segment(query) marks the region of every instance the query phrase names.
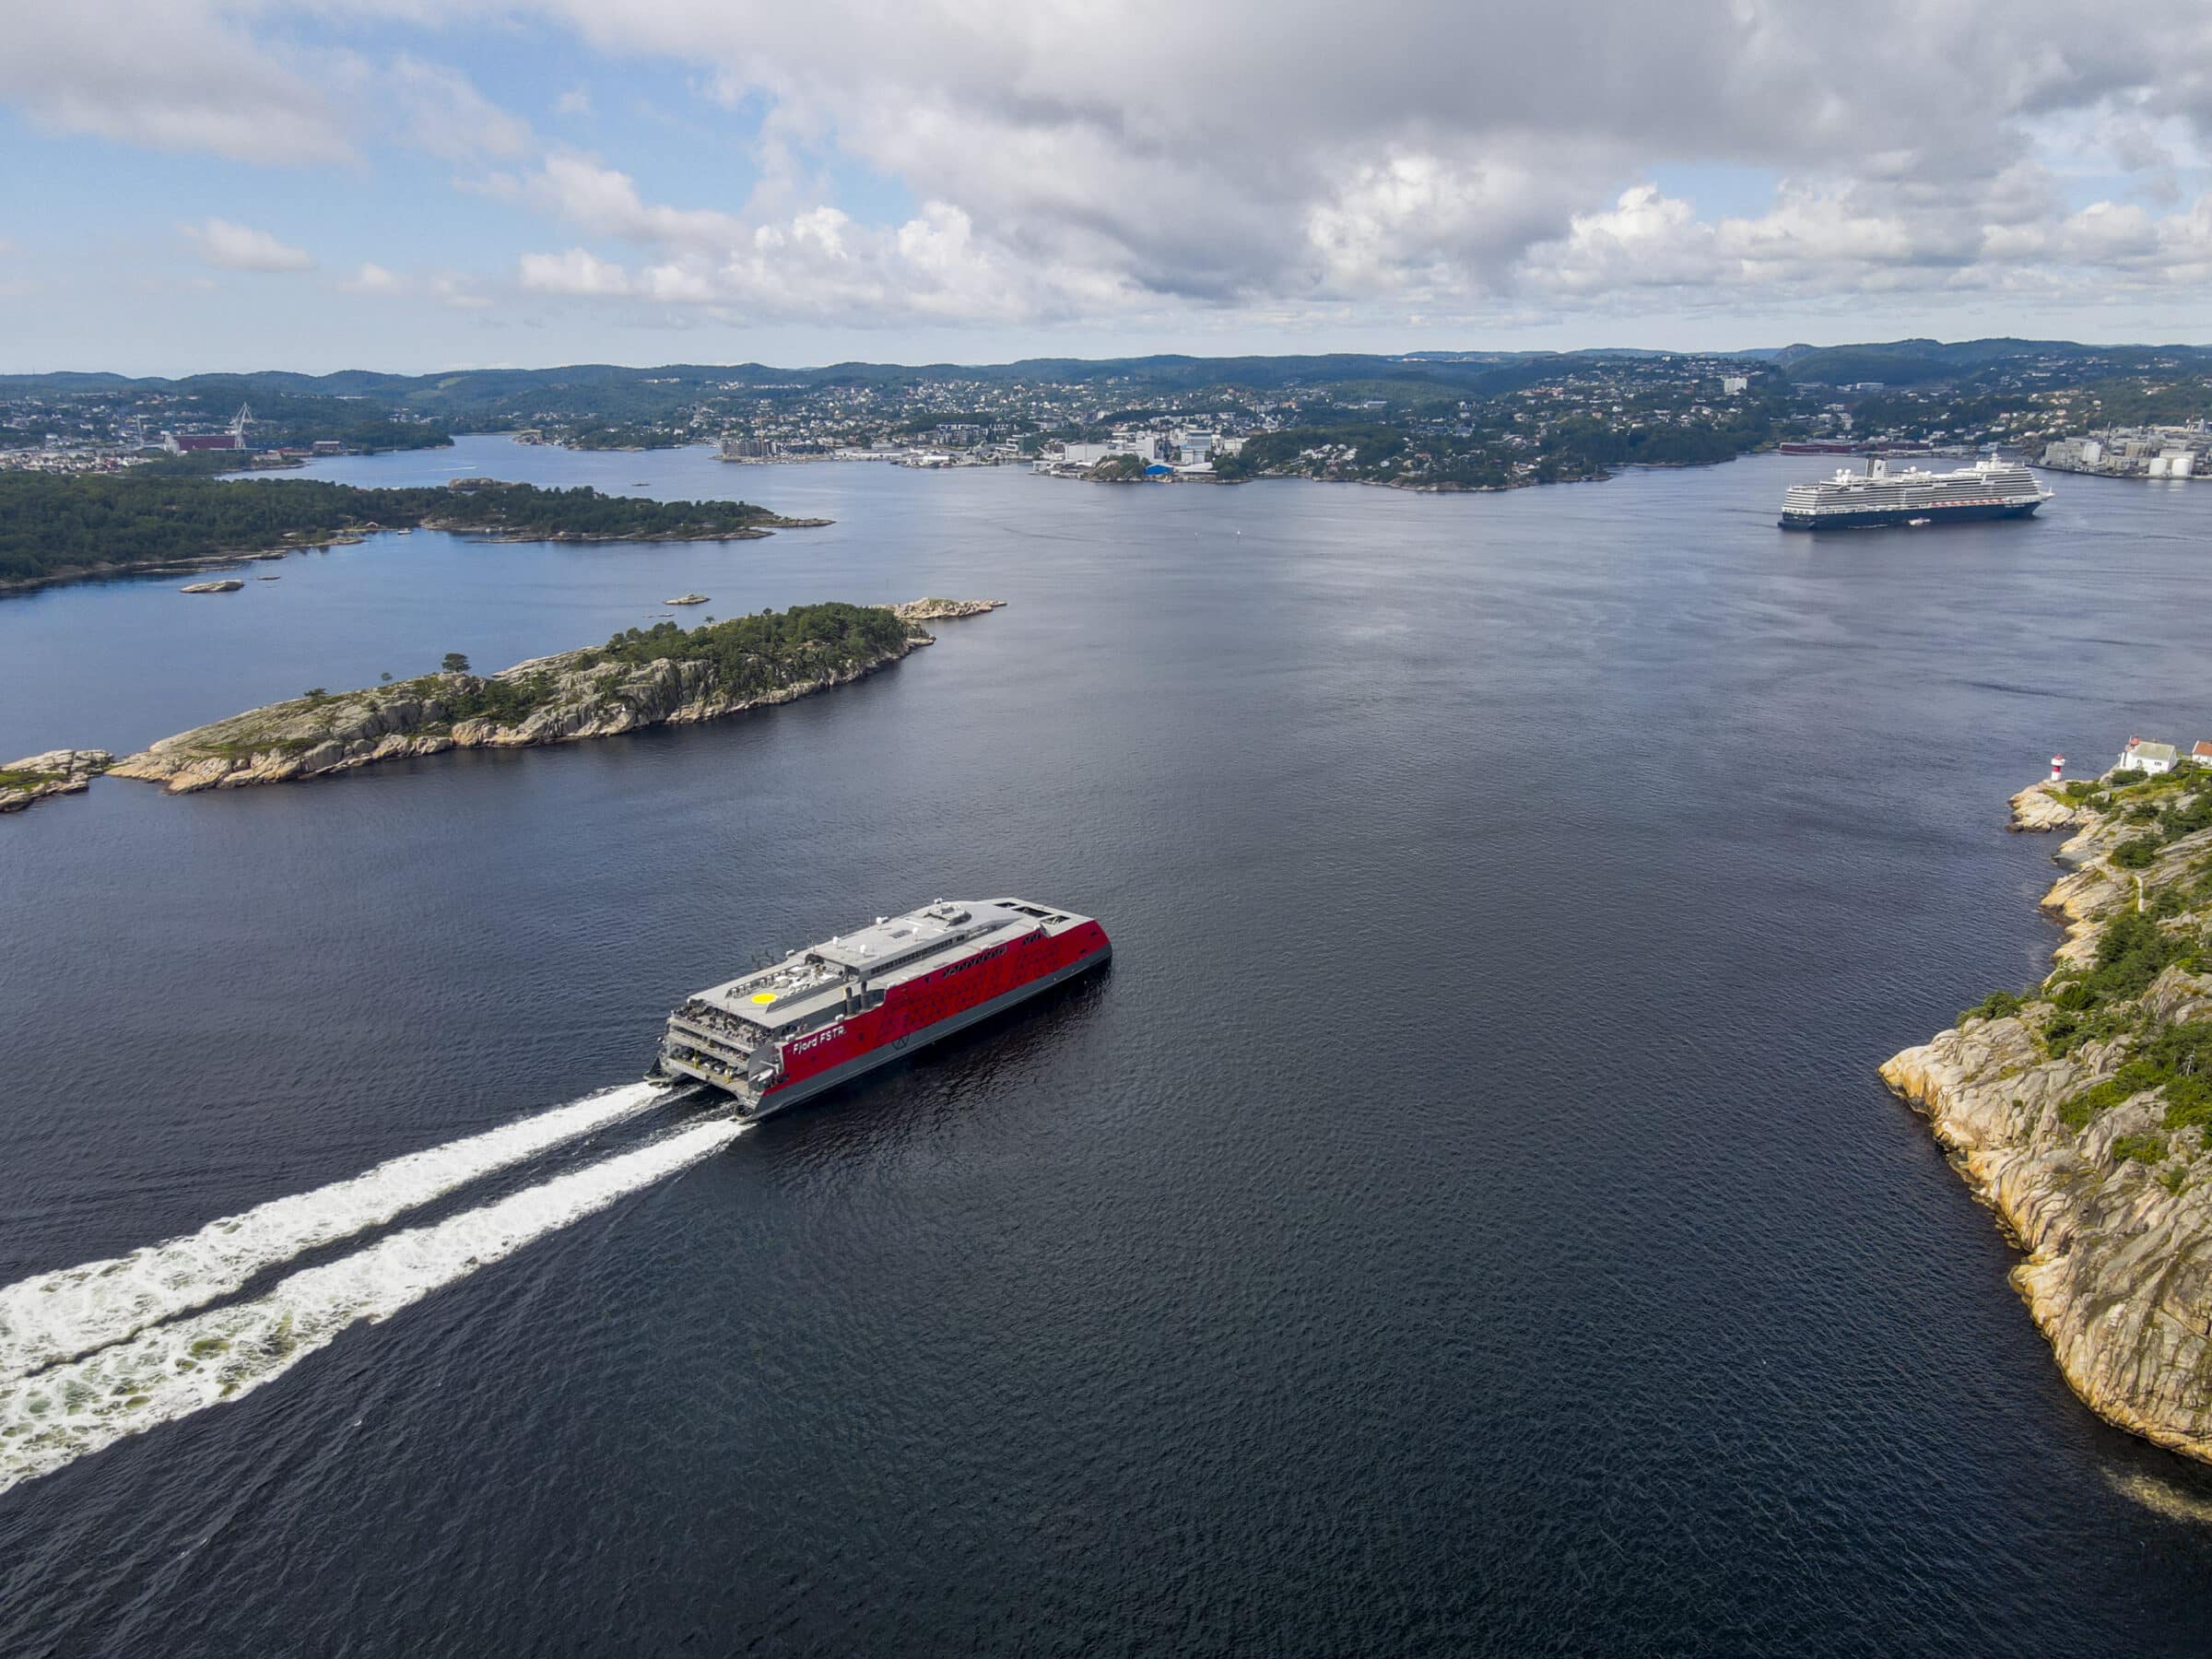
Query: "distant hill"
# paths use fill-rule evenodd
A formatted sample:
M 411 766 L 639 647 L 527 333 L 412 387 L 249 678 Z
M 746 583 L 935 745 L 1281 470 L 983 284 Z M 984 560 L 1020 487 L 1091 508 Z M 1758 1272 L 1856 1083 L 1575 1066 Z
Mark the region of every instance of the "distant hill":
M 1347 397 L 1430 398 L 1478 396 L 1510 391 L 1605 357 L 1666 354 L 1488 352 L 1199 358 L 1171 354 L 1114 359 L 1031 359 L 994 365 L 935 364 L 914 366 L 847 362 L 809 369 L 686 364 L 637 368 L 593 363 L 539 370 L 477 370 L 415 377 L 351 370 L 318 377 L 274 371 L 136 380 L 101 372 L 0 376 L 0 397 L 134 391 L 181 394 L 218 403 L 314 396 L 363 399 L 437 420 L 459 430 L 477 422 L 587 418 L 618 422 L 650 419 L 729 386 L 758 388 L 767 395 L 838 385 L 894 387 L 955 378 L 997 383 L 1024 381 L 1098 386 L 1103 402 L 1124 406 L 1152 394 L 1189 394 L 1227 387 L 1265 394 L 1295 386 L 1329 388 Z
M 2036 363 L 2066 367 L 2078 377 L 2081 371 L 2094 369 L 2117 375 L 2170 367 L 2201 367 L 2212 362 L 2212 348 L 2195 346 L 2091 346 L 2072 342 L 1996 338 L 1948 343 L 1915 337 L 1894 342 L 1821 347 L 1795 344 L 1775 352 L 1771 359 L 1794 382 L 1836 385 L 1872 381 L 1898 386 L 1974 380 L 1994 371 L 2011 371 Z
M 582 364 L 535 370 L 477 370 L 414 376 L 355 370 L 317 376 L 271 371 L 139 380 L 98 371 L 0 377 L 0 397 L 158 391 L 205 398 L 210 406 L 291 398 L 349 398 L 428 418 L 453 429 L 582 418 L 612 422 L 652 420 L 726 387 L 751 388 L 771 398 L 830 386 L 900 387 L 957 378 L 997 384 L 1022 381 L 1097 386 L 1102 407 L 1138 407 L 1147 396 L 1230 389 L 1264 394 L 1295 386 L 1326 388 L 1347 402 L 1377 397 L 1412 401 L 1498 394 L 1606 361 L 1698 355 L 1773 366 L 1793 382 L 1838 385 L 1871 381 L 1899 387 L 1968 381 L 2039 365 L 2065 371 L 2069 380 L 2212 365 L 2212 348 L 2194 346 L 2100 346 L 2007 338 L 1949 342 L 1915 338 L 1882 343 L 1677 354 L 1630 347 L 1573 352 L 1425 350 L 1394 355 L 1351 353 L 1206 358 L 1171 354 L 1106 359 L 1040 358 L 987 365 L 845 362 L 800 370 L 759 364 L 629 366 Z

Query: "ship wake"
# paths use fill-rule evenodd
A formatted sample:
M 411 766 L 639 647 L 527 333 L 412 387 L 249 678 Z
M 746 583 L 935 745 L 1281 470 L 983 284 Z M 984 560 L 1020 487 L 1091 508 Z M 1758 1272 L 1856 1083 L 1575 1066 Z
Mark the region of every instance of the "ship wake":
M 389 1160 L 359 1176 L 211 1221 L 198 1231 L 117 1257 L 44 1273 L 0 1288 L 0 1384 L 124 1340 L 159 1323 L 234 1294 L 256 1276 L 313 1249 L 363 1233 L 483 1178 L 646 1111 L 675 1097 L 665 1086 L 635 1084 L 598 1093 L 490 1131 Z
M 138 1329 L 125 1340 L 0 1384 L 0 1493 L 125 1438 L 244 1394 L 281 1375 L 359 1322 L 379 1322 L 527 1245 L 699 1162 L 731 1144 L 745 1125 L 725 1117 L 667 1132 L 635 1150 L 610 1157 L 436 1223 L 399 1231 L 333 1262 L 291 1273 L 262 1296 Z

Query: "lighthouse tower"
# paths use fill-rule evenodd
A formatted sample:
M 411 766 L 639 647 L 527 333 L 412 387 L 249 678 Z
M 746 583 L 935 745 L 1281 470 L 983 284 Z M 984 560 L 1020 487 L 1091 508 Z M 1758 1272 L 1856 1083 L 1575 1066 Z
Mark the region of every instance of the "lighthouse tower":
M 2054 755 L 2051 760 L 2051 782 L 2057 782 L 2062 779 L 2065 759 L 2064 755 Z

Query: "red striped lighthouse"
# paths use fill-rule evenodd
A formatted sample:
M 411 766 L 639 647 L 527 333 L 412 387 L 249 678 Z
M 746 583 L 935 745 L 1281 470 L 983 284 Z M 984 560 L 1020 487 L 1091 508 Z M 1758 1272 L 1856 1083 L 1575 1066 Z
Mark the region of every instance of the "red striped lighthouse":
M 2052 771 L 2050 782 L 2056 782 L 2061 780 L 2065 758 L 2062 755 L 2054 755 L 2051 760 Z

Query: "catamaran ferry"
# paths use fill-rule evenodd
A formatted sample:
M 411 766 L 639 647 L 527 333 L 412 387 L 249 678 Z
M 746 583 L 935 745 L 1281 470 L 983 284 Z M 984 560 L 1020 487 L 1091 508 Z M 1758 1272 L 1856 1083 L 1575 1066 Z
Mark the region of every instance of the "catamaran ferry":
M 696 1078 L 735 1097 L 741 1116 L 760 1117 L 807 1099 L 1100 965 L 1111 958 L 1111 941 L 1095 919 L 1012 897 L 988 900 L 939 902 L 794 953 L 779 964 L 696 993 L 671 1013 L 653 1076 Z

